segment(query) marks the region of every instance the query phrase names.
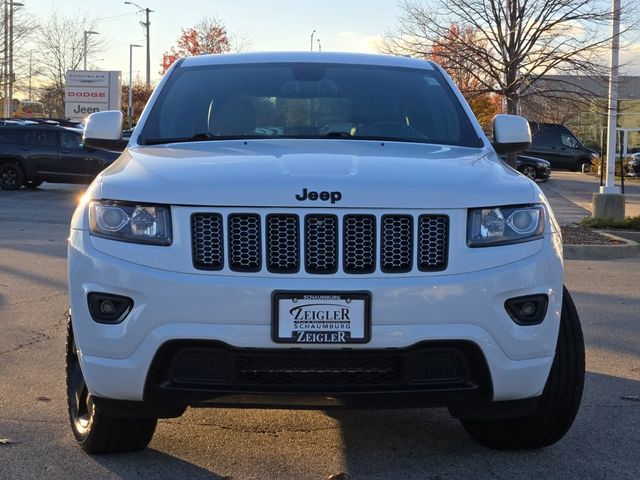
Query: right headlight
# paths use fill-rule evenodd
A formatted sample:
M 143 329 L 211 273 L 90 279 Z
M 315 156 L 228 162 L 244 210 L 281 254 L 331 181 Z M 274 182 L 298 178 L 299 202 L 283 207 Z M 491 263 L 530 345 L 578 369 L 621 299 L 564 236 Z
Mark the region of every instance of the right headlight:
M 545 220 L 545 211 L 542 205 L 532 206 L 514 206 L 470 209 L 468 215 L 467 240 L 468 247 L 476 247 L 493 246 L 525 242 L 541 238 L 544 232 Z
M 160 245 L 166 246 L 171 244 L 172 240 L 171 229 L 171 218 L 169 206 L 155 205 L 108 201 L 94 201 L 89 204 L 89 212 L 90 230 L 92 235 L 124 242 Z

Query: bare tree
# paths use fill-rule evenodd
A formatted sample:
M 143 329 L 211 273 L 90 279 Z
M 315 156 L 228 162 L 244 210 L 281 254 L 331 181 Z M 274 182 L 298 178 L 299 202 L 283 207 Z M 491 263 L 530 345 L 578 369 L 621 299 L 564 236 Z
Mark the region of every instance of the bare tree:
M 426 57 L 432 57 L 435 51 L 453 69 L 464 69 L 476 80 L 478 93 L 493 93 L 501 95 L 506 99 L 507 113 L 517 114 L 520 100 L 528 95 L 555 94 L 552 90 L 541 91 L 539 80 L 549 73 L 566 73 L 588 75 L 606 74 L 607 66 L 602 54 L 608 48 L 611 37 L 609 25 L 612 17 L 609 3 L 598 0 L 434 0 L 428 7 L 415 0 L 404 0 L 399 4 L 402 12 L 397 29 L 385 35 L 383 50 L 389 53 Z M 623 33 L 638 25 L 629 13 Z M 469 27 L 481 37 L 464 35 Z M 631 2 L 623 10 L 630 13 Z M 461 25 L 459 29 L 451 29 L 452 24 Z M 575 89 L 585 88 L 576 82 Z
M 46 17 L 46 21 L 42 23 L 38 31 L 37 50 L 37 59 L 41 76 L 43 80 L 43 94 L 46 93 L 47 101 L 52 115 L 64 116 L 64 97 L 65 75 L 68 70 L 75 70 L 79 68 L 83 59 L 84 51 L 84 32 L 94 29 L 94 21 L 86 16 L 65 17 L 54 10 Z M 94 54 L 102 48 L 100 41 L 92 36 L 88 36 L 88 55 Z
M 26 49 L 27 44 L 31 40 L 32 34 L 37 28 L 37 23 L 25 8 L 18 7 L 14 7 L 13 24 L 13 70 L 15 78 L 14 86 L 15 90 L 26 90 L 28 83 L 29 73 L 29 55 Z M 2 15 L 0 15 L 0 57 L 4 58 L 5 46 L 3 40 L 6 26 L 3 21 Z M 0 82 L 0 92 L 4 92 L 4 83 Z
M 491 122 L 496 113 L 500 112 L 500 97 L 493 93 L 482 92 L 482 86 L 474 74 L 477 69 L 473 59 L 466 57 L 462 51 L 451 49 L 457 38 L 463 39 L 465 43 L 472 43 L 482 47 L 487 47 L 482 33 L 469 26 L 461 28 L 456 24 L 451 24 L 445 38 L 441 38 L 432 48 L 431 58 L 445 68 L 466 99 L 483 129 L 489 131 Z

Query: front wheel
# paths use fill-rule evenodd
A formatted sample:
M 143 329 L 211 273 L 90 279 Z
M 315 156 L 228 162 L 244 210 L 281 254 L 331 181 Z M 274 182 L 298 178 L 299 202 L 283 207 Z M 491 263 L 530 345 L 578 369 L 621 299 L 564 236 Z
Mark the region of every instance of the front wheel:
M 67 334 L 66 369 L 66 378 L 68 409 L 71 427 L 77 442 L 84 451 L 91 454 L 117 453 L 130 452 L 144 449 L 150 441 L 154 433 L 157 423 L 157 419 L 142 419 L 116 418 L 108 416 L 101 412 L 94 403 L 86 385 L 79 361 L 71 324 L 69 320 Z
M 14 162 L 6 162 L 0 165 L 0 188 L 7 190 L 17 190 L 23 185 L 24 179 L 24 174 L 20 165 Z
M 525 165 L 527 166 L 521 167 L 520 171 L 522 174 L 535 181 L 537 177 L 537 173 L 535 167 L 529 165 Z
M 591 162 L 586 160 L 579 160 L 576 165 L 576 171 L 584 173 L 589 173 L 591 168 Z
M 461 420 L 464 427 L 475 440 L 488 447 L 503 450 L 536 449 L 554 444 L 566 434 L 575 419 L 582 397 L 585 373 L 585 356 L 583 336 L 577 311 L 568 290 L 564 287 L 560 327 L 555 356 L 547 382 L 535 410 L 524 417 L 493 420 Z

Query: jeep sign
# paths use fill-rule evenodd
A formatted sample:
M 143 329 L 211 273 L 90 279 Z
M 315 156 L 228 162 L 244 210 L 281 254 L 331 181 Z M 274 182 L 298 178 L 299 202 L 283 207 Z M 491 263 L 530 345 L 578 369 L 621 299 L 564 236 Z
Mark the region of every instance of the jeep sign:
M 82 121 L 91 113 L 108 110 L 121 110 L 121 72 L 117 71 L 68 71 L 66 75 L 65 98 L 65 116 L 74 120 Z

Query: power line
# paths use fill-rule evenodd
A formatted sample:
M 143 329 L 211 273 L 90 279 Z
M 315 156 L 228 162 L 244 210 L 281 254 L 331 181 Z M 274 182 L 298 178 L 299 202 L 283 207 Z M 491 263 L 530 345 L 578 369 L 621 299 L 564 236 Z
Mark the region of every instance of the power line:
M 129 13 L 125 13 L 111 16 L 98 18 L 94 19 L 96 23 L 100 22 L 111 21 L 126 18 L 124 17 L 129 17 L 136 16 L 138 12 L 127 12 Z

